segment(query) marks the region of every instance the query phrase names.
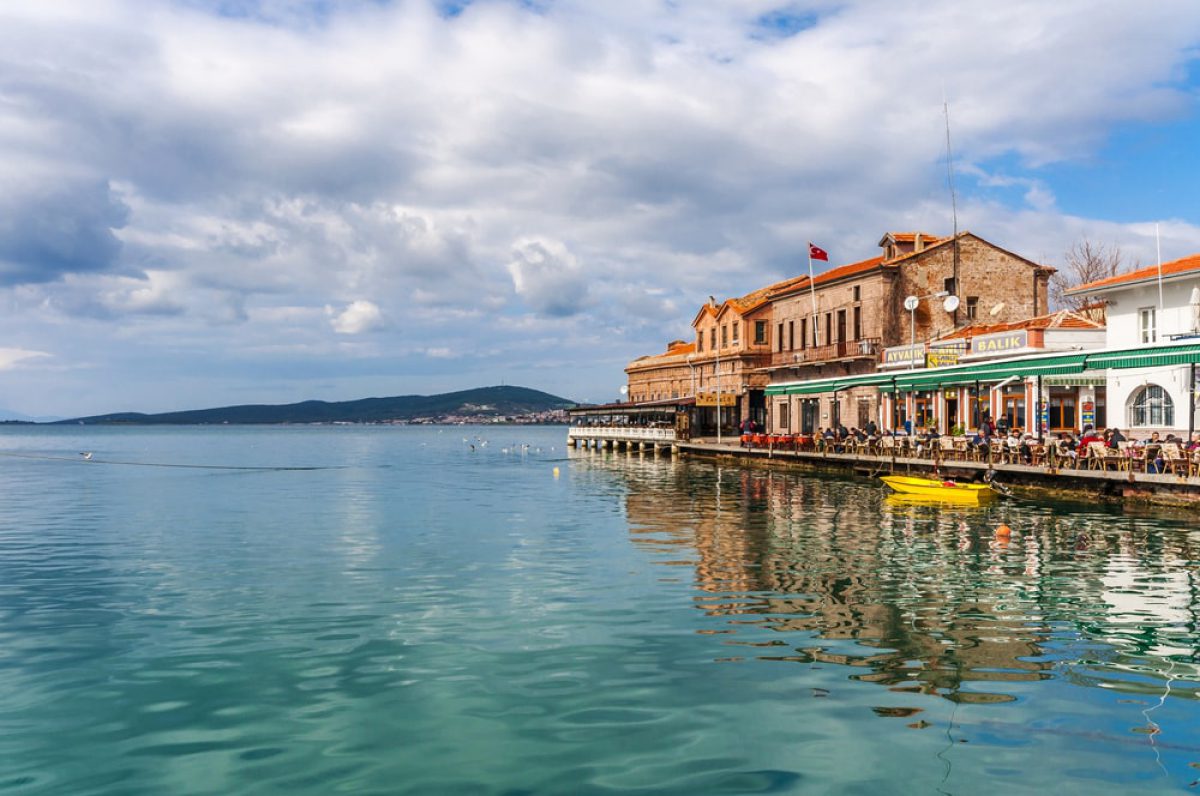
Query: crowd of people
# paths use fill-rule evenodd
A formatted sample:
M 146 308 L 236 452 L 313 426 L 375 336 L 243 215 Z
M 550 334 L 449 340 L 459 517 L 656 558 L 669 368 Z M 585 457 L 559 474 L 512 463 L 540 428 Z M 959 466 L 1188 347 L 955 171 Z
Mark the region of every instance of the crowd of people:
M 1013 461 L 1032 464 L 1037 451 L 1060 462 L 1074 463 L 1093 454 L 1092 443 L 1100 443 L 1106 452 L 1144 461 L 1146 473 L 1162 473 L 1166 466 L 1165 453 L 1172 444 L 1183 454 L 1190 457 L 1200 450 L 1200 432 L 1194 433 L 1189 441 L 1170 433 L 1163 437 L 1156 431 L 1140 439 L 1134 438 L 1131 432 L 1114 427 L 1101 429 L 1086 424 L 1081 432 L 1056 432 L 1048 435 L 1045 445 L 1031 433 L 1008 427 L 1007 419 L 1003 417 L 996 421 L 985 415 L 976 431 L 965 435 L 967 451 L 983 457 L 1001 446 Z M 843 424 L 818 428 L 812 436 L 815 447 L 840 453 L 861 444 L 876 445 L 885 435 L 900 438 L 913 445 L 918 456 L 925 455 L 936 445 L 941 436 L 934 426 L 918 425 L 910 433 L 905 430 L 881 431 L 872 420 L 862 428 L 848 428 Z M 757 424 L 747 420 L 742 425 L 743 438 L 757 431 Z

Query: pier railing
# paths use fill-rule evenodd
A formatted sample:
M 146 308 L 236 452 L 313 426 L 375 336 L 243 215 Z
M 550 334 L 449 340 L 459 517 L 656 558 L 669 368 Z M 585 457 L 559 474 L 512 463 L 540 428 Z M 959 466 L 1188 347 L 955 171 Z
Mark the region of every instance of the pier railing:
M 676 441 L 676 434 L 674 428 L 668 427 L 651 427 L 616 425 L 598 425 L 594 426 L 572 426 L 568 432 L 568 441 L 575 440 L 605 440 L 643 442 L 652 442 L 662 444 L 669 444 Z

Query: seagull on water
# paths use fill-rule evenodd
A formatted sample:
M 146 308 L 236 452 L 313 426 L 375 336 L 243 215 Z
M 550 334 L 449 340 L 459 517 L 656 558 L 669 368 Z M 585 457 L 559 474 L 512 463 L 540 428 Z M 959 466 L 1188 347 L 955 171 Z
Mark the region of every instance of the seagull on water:
M 80 452 L 80 454 L 84 460 L 91 460 L 93 456 L 93 452 L 89 451 L 84 452 Z

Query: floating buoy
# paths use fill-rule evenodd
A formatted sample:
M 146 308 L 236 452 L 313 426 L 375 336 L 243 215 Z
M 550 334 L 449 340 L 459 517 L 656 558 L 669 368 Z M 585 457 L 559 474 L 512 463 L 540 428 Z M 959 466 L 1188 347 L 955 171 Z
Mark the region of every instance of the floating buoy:
M 554 467 L 552 473 L 553 471 L 553 478 L 558 479 L 560 475 L 560 470 L 558 467 Z
M 996 537 L 1007 538 L 1012 535 L 1012 531 L 1010 527 L 1005 524 L 1001 524 L 996 530 Z

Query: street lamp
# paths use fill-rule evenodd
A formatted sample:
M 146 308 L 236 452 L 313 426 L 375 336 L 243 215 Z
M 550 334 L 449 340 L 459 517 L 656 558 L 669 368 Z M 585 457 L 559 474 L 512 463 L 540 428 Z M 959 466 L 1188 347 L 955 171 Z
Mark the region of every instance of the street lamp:
M 914 355 L 910 359 L 910 369 L 915 367 L 915 313 L 920 301 L 931 298 L 944 298 L 942 307 L 948 314 L 953 312 L 959 307 L 959 300 L 957 296 L 950 295 L 949 291 L 941 291 L 923 296 L 908 295 L 905 299 L 903 305 L 905 310 L 910 311 L 910 349 Z
M 953 312 L 959 307 L 959 298 L 944 290 L 923 296 L 910 295 L 905 298 L 903 305 L 905 310 L 910 311 L 910 369 L 915 369 L 916 356 L 915 345 L 915 311 L 922 300 L 933 298 L 943 298 L 943 308 L 948 314 Z M 914 400 L 912 391 L 910 390 L 910 400 Z M 911 415 L 908 423 L 912 423 Z M 915 402 L 913 408 L 915 412 Z

